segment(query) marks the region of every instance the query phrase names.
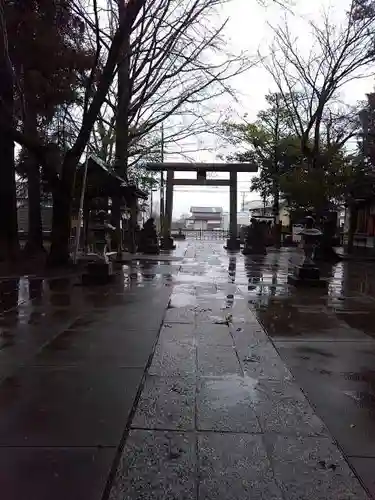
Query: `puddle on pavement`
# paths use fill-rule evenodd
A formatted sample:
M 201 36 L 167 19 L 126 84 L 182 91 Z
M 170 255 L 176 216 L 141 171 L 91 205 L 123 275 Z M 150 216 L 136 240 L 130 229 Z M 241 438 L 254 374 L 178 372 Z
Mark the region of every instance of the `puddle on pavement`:
M 197 297 L 194 295 L 187 293 L 180 292 L 176 293 L 172 293 L 170 300 L 169 307 L 172 308 L 181 308 L 190 306 L 195 307 L 197 304 Z
M 224 377 L 210 378 L 204 380 L 206 394 L 210 403 L 210 407 L 213 409 L 220 409 L 224 407 L 234 407 L 242 402 L 255 399 L 255 389 L 258 383 L 258 380 L 248 377 L 240 377 L 236 375 L 228 375 Z

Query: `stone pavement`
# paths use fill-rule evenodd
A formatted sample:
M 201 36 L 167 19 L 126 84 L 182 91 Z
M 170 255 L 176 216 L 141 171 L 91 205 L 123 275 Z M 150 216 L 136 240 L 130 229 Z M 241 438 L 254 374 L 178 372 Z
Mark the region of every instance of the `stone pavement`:
M 326 266 L 323 271 L 329 280 L 328 290 L 296 290 L 286 284 L 288 270 L 287 253 L 278 255 L 272 252 L 262 261 L 248 263 L 245 270 L 249 276 L 258 276 L 256 286 L 242 285 L 254 313 L 265 329 L 319 416 L 323 419 L 331 434 L 338 443 L 349 463 L 375 498 L 375 373 L 374 367 L 375 353 L 375 266 L 371 263 L 341 262 L 334 266 Z M 246 282 L 246 275 L 237 274 L 238 281 Z
M 310 312 L 324 305 L 320 322 L 324 325 L 333 314 L 326 304 L 342 303 L 344 278 L 335 267 L 327 296 L 295 296 L 286 281 L 290 260 L 299 256 L 269 252 L 266 258 L 249 259 L 239 254 L 226 255 L 221 242 L 186 242 L 180 244 L 175 253 L 182 261 L 131 263 L 121 269 L 113 286 L 91 288 L 73 286 L 70 279 L 48 280 L 33 278 L 0 283 L 2 311 L 0 318 L 0 484 L 1 500 L 35 499 L 41 500 L 208 499 L 364 499 L 368 497 L 352 471 L 331 434 L 336 438 L 334 421 L 347 420 L 340 404 L 329 413 L 329 431 L 305 398 L 305 382 L 312 379 L 295 369 L 294 354 L 301 351 L 279 347 L 278 340 L 294 343 L 297 330 L 316 341 Z M 360 297 L 375 291 L 372 280 L 366 278 Z M 291 367 L 289 371 L 259 322 L 263 325 Z M 319 416 L 326 405 L 327 390 L 315 405 Z M 361 412 L 355 418 L 351 407 L 351 417 L 357 425 L 346 428 L 346 434 L 360 427 Z M 336 338 L 348 331 L 341 322 Z M 373 427 L 366 422 L 370 444 Z M 370 481 L 356 469 L 367 486 Z M 353 356 L 361 356 L 362 343 Z
M 0 498 L 6 500 L 64 500 L 101 499 L 140 386 L 153 351 L 170 295 L 172 277 L 181 264 L 165 262 L 151 267 L 146 263 L 132 264 L 121 269 L 114 285 L 94 287 L 75 286 L 68 278 L 49 280 L 40 279 L 36 277 L 2 281 L 0 288 L 2 311 L 0 321 Z
M 166 313 L 159 338 L 124 446 L 118 457 L 116 472 L 107 487 L 110 500 L 157 499 L 253 499 L 276 500 L 332 499 L 343 500 L 368 498 L 321 419 L 316 415 L 300 388 L 248 306 L 249 293 L 257 287 L 257 276 L 252 274 L 246 291 L 241 283 L 244 257 L 239 255 L 226 256 L 219 243 L 191 243 L 176 279 L 169 308 Z

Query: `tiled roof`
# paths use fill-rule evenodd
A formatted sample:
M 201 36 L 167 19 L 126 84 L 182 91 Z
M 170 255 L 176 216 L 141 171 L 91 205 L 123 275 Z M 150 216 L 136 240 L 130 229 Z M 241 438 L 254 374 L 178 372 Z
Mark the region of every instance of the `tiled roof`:
M 221 214 L 223 211 L 222 207 L 194 207 L 194 206 L 190 208 L 190 212 L 193 213 L 210 213 Z

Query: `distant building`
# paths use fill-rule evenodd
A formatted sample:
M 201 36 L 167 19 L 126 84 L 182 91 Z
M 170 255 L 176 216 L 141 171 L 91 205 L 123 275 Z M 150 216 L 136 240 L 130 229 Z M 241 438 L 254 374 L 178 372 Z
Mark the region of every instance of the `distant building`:
M 203 230 L 209 230 L 220 229 L 222 226 L 223 211 L 222 207 L 194 207 L 194 206 L 190 208 L 191 215 L 186 221 L 186 226 L 188 229 Z
M 242 212 L 237 212 L 237 225 L 239 230 L 241 226 L 248 226 L 250 223 L 250 216 L 248 211 L 240 211 Z M 230 216 L 229 212 L 225 212 L 223 213 L 222 222 L 222 227 L 220 227 L 224 230 L 229 230 L 229 220 Z
M 253 200 L 246 203 L 244 209 L 249 211 L 250 218 L 260 216 L 273 217 L 273 205 L 269 203 L 264 204 L 263 200 Z M 283 226 L 288 227 L 290 224 L 290 216 L 289 211 L 285 203 L 280 202 L 279 214 L 279 218 Z

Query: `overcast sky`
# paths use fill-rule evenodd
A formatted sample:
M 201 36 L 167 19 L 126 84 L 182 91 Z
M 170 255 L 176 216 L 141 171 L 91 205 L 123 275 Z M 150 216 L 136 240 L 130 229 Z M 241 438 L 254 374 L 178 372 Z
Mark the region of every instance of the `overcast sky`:
M 254 0 L 233 0 L 220 10 L 222 19 L 229 18 L 225 34 L 232 51 L 240 51 L 244 49 L 255 55 L 259 47 L 262 47 L 262 52 L 266 51 L 272 39 L 272 32 L 267 23 L 275 25 L 282 20 L 285 13 L 281 8 L 273 6 L 266 8 L 261 6 Z M 224 107 L 231 106 L 235 109 L 234 117 L 239 119 L 244 113 L 248 113 L 248 120 L 255 119 L 258 112 L 265 107 L 265 94 L 275 89 L 272 79 L 262 67 L 258 66 L 241 75 L 232 81 L 232 85 L 238 91 L 238 104 L 227 97 L 223 103 Z M 309 47 L 309 39 L 303 17 L 318 19 L 323 9 L 329 8 L 331 13 L 330 17 L 335 19 L 339 24 L 345 13 L 346 8 L 349 4 L 349 0 L 294 0 L 293 13 L 293 27 L 300 40 L 299 47 Z M 229 192 L 227 188 L 179 187 L 175 189 L 173 218 L 177 217 L 184 213 L 188 213 L 191 205 L 206 206 L 222 206 L 225 210 L 229 210 Z M 346 102 L 353 103 L 365 97 L 365 93 L 373 90 L 374 84 L 372 79 L 360 80 L 347 86 L 344 91 L 344 98 Z M 244 195 L 247 201 L 259 198 L 256 193 L 249 193 L 250 174 L 239 174 L 238 178 L 239 182 L 238 189 L 239 193 L 238 202 L 239 209 Z M 201 153 L 196 155 L 197 161 L 219 161 L 214 153 Z M 168 153 L 164 161 L 174 160 L 177 158 L 168 158 Z M 187 175 L 178 175 L 178 177 L 191 177 Z

